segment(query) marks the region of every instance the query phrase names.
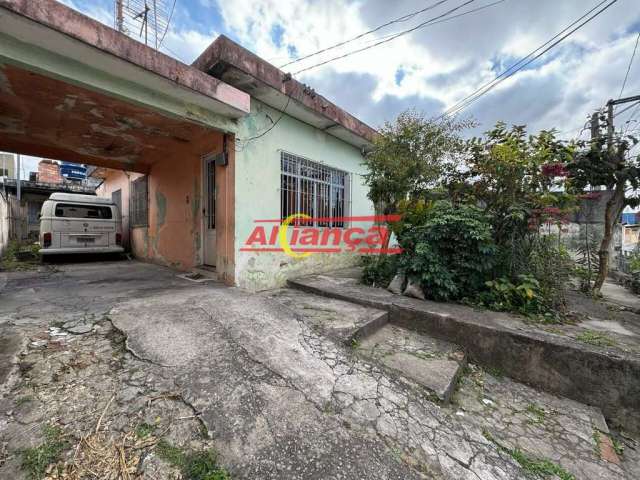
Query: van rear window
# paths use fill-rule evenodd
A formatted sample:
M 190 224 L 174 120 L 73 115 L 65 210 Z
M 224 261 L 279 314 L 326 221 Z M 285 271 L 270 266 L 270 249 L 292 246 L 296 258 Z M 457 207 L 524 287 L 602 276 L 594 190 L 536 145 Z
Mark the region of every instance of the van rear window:
M 112 219 L 112 214 L 111 207 L 107 206 L 86 205 L 76 204 L 68 204 L 60 203 L 56 205 L 55 212 L 56 217 L 91 219 Z

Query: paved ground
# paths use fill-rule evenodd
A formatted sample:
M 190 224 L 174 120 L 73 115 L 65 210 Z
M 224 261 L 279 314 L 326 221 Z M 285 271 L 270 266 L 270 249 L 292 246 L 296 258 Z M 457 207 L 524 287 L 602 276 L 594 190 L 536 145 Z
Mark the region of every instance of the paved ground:
M 593 438 L 593 423 L 600 417 L 583 406 L 543 394 L 530 401 L 531 392 L 514 382 L 482 380 L 486 393 L 478 391 L 480 370 L 467 371 L 450 407 L 432 400 L 418 384 L 329 335 L 317 325 L 322 314 L 331 322 L 340 311 L 334 303 L 320 315 L 317 307 L 296 308 L 294 291 L 268 292 L 256 295 L 210 283 L 197 284 L 178 278 L 170 269 L 134 262 L 111 262 L 41 268 L 38 272 L 0 274 L 0 356 L 15 357 L 10 368 L 0 368 L 3 390 L 0 402 L 0 478 L 22 478 L 19 449 L 42 443 L 41 425 L 50 422 L 61 426 L 69 437 L 68 460 L 74 459 L 74 447 L 94 431 L 121 443 L 134 472 L 147 479 L 178 478 L 178 472 L 159 459 L 156 442 L 162 438 L 190 450 L 214 447 L 233 478 L 262 479 L 406 479 L 417 478 L 486 480 L 539 478 L 515 449 L 540 463 L 547 461 L 580 479 L 625 479 L 621 465 L 603 460 Z M 549 422 L 528 427 L 526 414 L 539 421 L 541 409 Z M 496 405 L 495 412 L 487 416 L 485 396 Z M 543 448 L 543 442 L 557 442 L 557 452 Z M 357 324 L 362 314 L 354 307 L 350 314 Z M 539 407 L 526 413 L 529 402 Z M 637 469 L 625 478 L 637 478 Z

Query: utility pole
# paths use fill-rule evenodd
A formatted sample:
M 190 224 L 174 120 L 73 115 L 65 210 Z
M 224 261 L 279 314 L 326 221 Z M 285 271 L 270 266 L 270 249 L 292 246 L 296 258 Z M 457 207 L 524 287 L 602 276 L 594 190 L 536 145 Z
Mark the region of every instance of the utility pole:
M 608 150 L 611 151 L 613 144 L 613 138 L 615 130 L 613 122 L 614 116 L 613 112 L 614 106 L 626 103 L 635 102 L 640 101 L 640 95 L 636 95 L 630 97 L 620 98 L 616 100 L 611 99 L 607 103 L 607 140 Z

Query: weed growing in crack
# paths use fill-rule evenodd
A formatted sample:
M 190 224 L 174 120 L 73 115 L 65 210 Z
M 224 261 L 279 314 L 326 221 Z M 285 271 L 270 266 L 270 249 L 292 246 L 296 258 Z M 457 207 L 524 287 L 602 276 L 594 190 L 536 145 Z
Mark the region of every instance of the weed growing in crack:
M 358 339 L 354 338 L 353 337 L 350 344 L 351 348 L 356 349 L 357 349 L 360 347 L 360 343 Z
M 21 468 L 28 473 L 29 478 L 36 480 L 44 477 L 48 466 L 59 461 L 62 454 L 70 445 L 64 438 L 63 432 L 58 426 L 46 425 L 43 427 L 44 441 L 39 447 L 28 448 L 21 451 Z
M 181 470 L 182 475 L 185 480 L 232 480 L 229 474 L 223 467 L 219 466 L 216 452 L 212 449 L 199 451 L 195 452 L 182 449 L 171 444 L 165 440 L 160 440 L 154 449 L 159 458 Z
M 596 429 L 594 427 L 592 436 L 594 441 L 595 447 L 594 446 L 596 456 L 601 459 L 601 441 L 600 432 Z
M 618 456 L 622 456 L 624 453 L 624 445 L 614 437 L 610 437 L 611 439 L 612 445 L 615 452 Z
M 25 395 L 16 399 L 15 403 L 18 407 L 26 404 L 32 401 L 33 399 L 33 397 L 29 395 Z
M 136 436 L 140 439 L 144 439 L 144 438 L 148 437 L 155 432 L 156 428 L 154 425 L 151 425 L 147 423 L 141 423 L 136 427 L 135 432 Z
M 527 423 L 532 424 L 540 424 L 544 423 L 546 416 L 547 412 L 542 408 L 535 404 L 531 403 L 531 404 L 527 405 L 526 410 L 529 414 L 533 415 L 534 418 L 528 420 Z
M 586 330 L 575 337 L 578 341 L 588 344 L 601 347 L 606 347 L 615 346 L 616 344 L 615 340 L 606 335 L 602 333 L 590 330 Z
M 492 443 L 501 451 L 511 456 L 521 467 L 525 471 L 539 478 L 547 479 L 550 478 L 557 478 L 561 480 L 576 480 L 575 476 L 567 471 L 559 465 L 547 459 L 537 459 L 528 455 L 518 448 L 512 449 L 504 446 L 495 439 L 489 431 L 483 428 L 482 433 L 485 438 Z

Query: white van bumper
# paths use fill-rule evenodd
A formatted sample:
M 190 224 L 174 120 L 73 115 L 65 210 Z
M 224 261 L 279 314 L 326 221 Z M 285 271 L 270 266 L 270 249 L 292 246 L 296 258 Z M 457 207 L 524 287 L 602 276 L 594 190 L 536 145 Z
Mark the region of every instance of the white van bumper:
M 80 254 L 85 253 L 89 254 L 104 253 L 120 253 L 124 252 L 124 248 L 119 246 L 113 246 L 109 247 L 93 247 L 71 248 L 70 247 L 64 248 L 40 248 L 39 253 L 43 255 L 66 254 Z

